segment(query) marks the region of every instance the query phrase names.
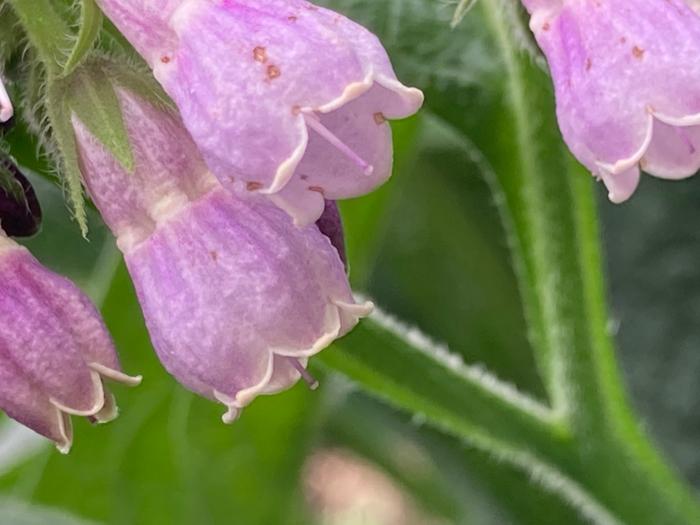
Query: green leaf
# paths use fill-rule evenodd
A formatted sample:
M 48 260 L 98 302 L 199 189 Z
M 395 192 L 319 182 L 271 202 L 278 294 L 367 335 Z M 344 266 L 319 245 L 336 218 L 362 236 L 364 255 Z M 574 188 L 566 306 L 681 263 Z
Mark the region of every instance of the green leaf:
M 79 26 L 79 30 L 74 44 L 68 58 L 63 66 L 63 76 L 67 76 L 72 73 L 75 69 L 85 58 L 92 49 L 101 29 L 103 16 L 101 11 L 96 4 L 94 0 L 80 0 L 81 12 Z
M 637 425 L 626 400 L 607 328 L 607 315 L 595 207 L 590 177 L 570 157 L 557 132 L 550 80 L 532 57 L 525 15 L 517 2 L 482 0 L 455 32 L 447 31 L 450 15 L 433 2 L 413 0 L 406 2 L 390 1 L 340 0 L 327 3 L 371 26 L 388 45 L 402 79 L 425 89 L 428 108 L 460 135 L 464 143 L 471 146 L 491 186 L 507 230 L 528 325 L 528 334 L 553 411 L 563 417 L 572 434 L 572 452 L 551 460 L 569 481 L 577 483 L 604 518 L 634 523 L 693 522 L 700 520 L 700 510 L 687 489 L 659 456 Z M 634 483 L 634 489 L 627 485 L 624 491 L 611 480 L 622 478 Z M 365 377 L 362 384 L 374 389 L 378 386 Z M 392 400 L 400 393 L 394 392 L 386 396 Z

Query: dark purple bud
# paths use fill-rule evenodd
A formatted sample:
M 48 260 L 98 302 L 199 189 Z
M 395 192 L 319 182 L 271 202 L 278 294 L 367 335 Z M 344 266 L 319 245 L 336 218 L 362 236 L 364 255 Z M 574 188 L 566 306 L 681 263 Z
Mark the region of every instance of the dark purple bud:
M 341 216 L 336 202 L 332 200 L 326 200 L 324 210 L 321 216 L 315 224 L 323 234 L 328 237 L 332 244 L 336 249 L 347 270 L 347 262 L 344 232 Z
M 35 193 L 27 178 L 23 175 L 9 157 L 2 155 L 0 159 L 0 225 L 7 235 L 15 237 L 26 237 L 35 234 L 39 228 L 42 216 L 41 209 Z

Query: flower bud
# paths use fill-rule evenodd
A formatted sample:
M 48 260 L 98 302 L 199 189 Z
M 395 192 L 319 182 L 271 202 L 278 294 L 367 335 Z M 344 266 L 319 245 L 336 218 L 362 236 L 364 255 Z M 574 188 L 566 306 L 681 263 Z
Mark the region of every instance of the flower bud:
M 668 179 L 680 179 L 694 174 L 700 166 L 700 64 L 700 18 L 681 0 L 523 0 L 531 15 L 531 27 L 548 61 L 555 86 L 559 124 L 565 140 L 576 157 L 607 185 L 612 202 L 622 202 L 630 197 L 638 185 L 641 169 L 655 176 Z
M 73 442 L 69 415 L 81 415 L 98 422 L 107 422 L 117 416 L 115 401 L 103 384 L 103 377 L 133 385 L 139 382 L 140 378 L 129 377 L 122 373 L 111 339 L 97 311 L 87 298 L 74 284 L 42 267 L 27 250 L 8 238 L 0 231 L 0 406 L 9 416 L 55 442 L 60 451 L 67 453 Z
M 0 225 L 7 235 L 15 237 L 22 237 L 34 235 L 38 230 L 41 223 L 42 213 L 37 197 L 30 183 L 9 157 L 0 152 Z
M 322 215 L 326 199 L 341 199 L 367 194 L 390 177 L 392 167 L 391 131 L 387 120 L 409 117 L 421 107 L 424 95 L 418 90 L 401 85 L 382 46 L 374 34 L 336 13 L 299 0 L 189 0 L 161 0 L 163 11 L 149 7 L 146 1 L 100 0 L 102 8 L 151 65 L 155 75 L 178 106 L 187 127 L 212 172 L 227 187 L 243 196 L 255 191 L 267 195 L 294 218 L 298 227 L 312 224 Z M 165 35 L 156 39 L 149 35 Z
M 178 118 L 166 110 L 154 106 L 126 88 L 115 87 L 133 152 L 134 170 L 130 174 L 75 115 L 73 122 L 83 176 L 89 192 L 115 236 L 127 262 L 156 352 L 167 370 L 189 389 L 228 406 L 225 422 L 234 420 L 239 410 L 260 394 L 270 394 L 288 388 L 302 378 L 314 384 L 306 369 L 308 359 L 351 329 L 372 306 L 355 304 L 338 252 L 315 224 L 299 230 L 288 215 L 262 198 L 242 201 L 223 189 L 206 168 L 194 145 Z

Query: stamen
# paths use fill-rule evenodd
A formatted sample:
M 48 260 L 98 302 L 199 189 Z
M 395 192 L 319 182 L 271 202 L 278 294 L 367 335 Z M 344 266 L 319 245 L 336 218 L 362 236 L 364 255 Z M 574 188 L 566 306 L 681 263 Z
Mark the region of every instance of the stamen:
M 685 129 L 680 127 L 673 127 L 676 132 L 687 146 L 691 155 L 695 153 L 696 149 L 690 137 Z
M 371 176 L 375 168 L 363 159 L 354 151 L 323 125 L 318 117 L 314 114 L 304 113 L 305 120 L 309 127 L 313 130 L 361 168 L 366 176 Z
M 9 121 L 12 117 L 14 112 L 13 107 L 8 94 L 2 81 L 0 78 L 0 124 Z
M 308 371 L 301 363 L 297 358 L 291 357 L 285 357 L 300 374 L 302 378 L 307 384 L 311 390 L 318 389 L 319 383 Z

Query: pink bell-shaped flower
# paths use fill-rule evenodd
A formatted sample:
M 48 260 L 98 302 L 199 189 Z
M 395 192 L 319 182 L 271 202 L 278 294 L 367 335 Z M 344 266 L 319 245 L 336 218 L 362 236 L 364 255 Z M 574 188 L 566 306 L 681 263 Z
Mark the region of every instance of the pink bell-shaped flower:
M 531 28 L 548 61 L 555 87 L 558 119 L 563 136 L 575 156 L 607 185 L 612 202 L 622 202 L 630 197 L 638 185 L 641 169 L 655 176 L 668 179 L 679 179 L 693 175 L 700 167 L 700 57 L 700 17 L 682 0 L 522 0 L 531 15 Z
M 241 200 L 224 189 L 208 171 L 191 139 L 177 117 L 118 86 L 116 90 L 133 150 L 135 169 L 129 174 L 76 116 L 73 121 L 85 183 L 91 196 L 116 237 L 130 271 L 156 352 L 167 370 L 189 389 L 229 407 L 223 420 L 232 422 L 240 410 L 260 394 L 271 394 L 288 388 L 302 378 L 314 384 L 306 369 L 308 359 L 349 331 L 372 306 L 355 304 L 338 250 L 315 224 L 298 229 L 287 214 L 262 198 Z
M 301 226 L 314 223 L 324 211 L 324 200 L 354 197 L 370 192 L 392 175 L 392 133 L 386 120 L 405 118 L 417 112 L 424 98 L 420 90 L 405 87 L 398 81 L 383 47 L 373 34 L 339 14 L 300 0 L 162 0 L 154 2 L 126 0 L 99 0 L 101 7 L 152 67 L 156 77 L 177 104 L 187 127 L 211 170 L 224 185 L 242 195 L 254 192 L 266 194 Z
M 9 416 L 55 442 L 60 451 L 67 453 L 72 445 L 71 415 L 85 416 L 96 422 L 107 422 L 116 417 L 117 411 L 113 396 L 104 388 L 103 377 L 135 386 L 140 382 L 140 377 L 129 377 L 122 373 L 111 339 L 97 311 L 84 294 L 71 282 L 47 270 L 27 250 L 10 239 L 0 229 L 0 407 Z

